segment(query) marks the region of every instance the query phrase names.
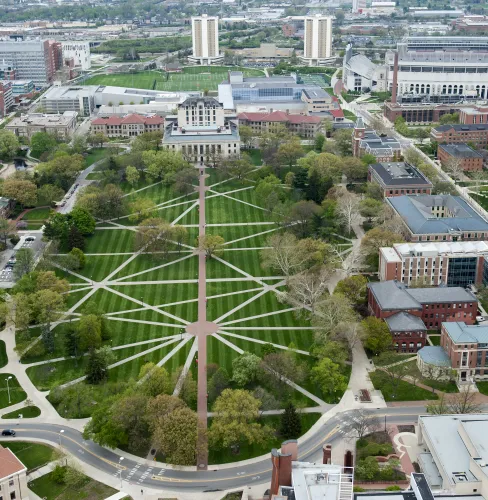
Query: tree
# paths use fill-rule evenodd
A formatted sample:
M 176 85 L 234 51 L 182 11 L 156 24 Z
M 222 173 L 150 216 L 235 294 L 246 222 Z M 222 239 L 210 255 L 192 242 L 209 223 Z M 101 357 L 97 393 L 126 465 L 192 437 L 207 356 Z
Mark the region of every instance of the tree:
M 231 447 L 234 451 L 238 453 L 240 444 L 244 442 L 251 444 L 258 443 L 256 444 L 265 443 L 271 429 L 256 422 L 259 416 L 260 402 L 248 391 L 240 389 L 235 390 L 229 389 L 225 389 L 215 402 L 212 410 L 215 412 L 209 432 L 209 440 L 212 446 L 226 448 Z
M 351 322 L 355 320 L 356 316 L 351 306 L 351 302 L 343 295 L 333 295 L 324 297 L 322 301 L 317 304 L 314 317 L 312 319 L 312 323 L 319 331 L 319 336 L 325 339 L 327 335 L 334 331 L 338 324 L 343 323 Z
M 81 316 L 78 325 L 79 346 L 82 351 L 91 351 L 97 349 L 101 346 L 102 339 L 101 338 L 101 321 L 99 317 L 93 314 Z
M 189 168 L 185 168 L 178 171 L 174 174 L 174 181 L 173 188 L 177 193 L 182 194 L 188 194 L 194 191 L 197 184 L 198 186 L 198 171 L 194 169 Z
M 422 142 L 430 136 L 430 130 L 426 128 L 422 127 L 416 131 L 417 133 L 417 137 L 419 140 L 421 145 L 422 144 L 424 143 Z
M 238 386 L 243 387 L 249 383 L 253 382 L 256 378 L 261 360 L 259 357 L 254 354 L 245 351 L 242 355 L 234 359 L 232 363 L 232 379 Z
M 304 154 L 299 137 L 293 135 L 288 141 L 284 143 L 279 146 L 276 154 L 277 160 L 280 164 L 286 164 L 290 168 L 292 168 L 298 158 L 302 157 Z
M 313 348 L 313 355 L 319 359 L 322 359 L 326 357 L 334 360 L 335 364 L 336 363 L 343 368 L 345 365 L 348 358 L 348 353 L 342 342 L 334 340 L 327 339 L 324 344 L 316 344 Z M 335 338 L 335 331 L 334 336 Z
M 462 160 L 457 157 L 451 157 L 443 163 L 444 169 L 454 177 L 457 179 L 461 179 L 464 174 L 464 170 L 462 166 Z
M 379 464 L 374 456 L 369 456 L 364 459 L 359 461 L 356 467 L 355 471 L 358 477 L 365 480 L 374 480 L 380 472 Z
M 321 152 L 326 139 L 325 138 L 324 134 L 318 133 L 315 138 L 314 145 L 316 151 Z
M 95 230 L 96 224 L 95 218 L 89 213 L 89 211 L 80 207 L 75 207 L 69 214 L 71 222 L 75 225 L 78 230 L 83 236 L 87 236 L 93 234 Z
M 149 253 L 154 258 L 158 257 L 165 258 L 172 245 L 171 241 L 174 231 L 174 227 L 173 227 L 162 219 L 154 218 L 150 218 L 141 222 L 138 226 L 135 241 L 135 247 L 136 251 L 143 251 Z
M 52 322 L 56 321 L 61 316 L 61 312 L 64 308 L 64 297 L 59 293 L 55 291 L 46 289 L 37 292 L 33 299 L 33 310 L 35 317 L 37 317 L 42 324 L 41 328 L 42 338 L 45 347 L 51 354 L 54 350 L 54 335 L 52 331 Z
M 204 251 L 207 257 L 210 258 L 215 255 L 219 255 L 223 250 L 223 246 L 225 241 L 224 238 L 218 235 L 206 235 L 198 237 L 198 246 L 200 251 Z
M 382 116 L 377 115 L 373 115 L 369 122 L 369 126 L 374 130 L 380 135 L 382 135 L 386 134 L 388 130 L 383 119 L 382 120 Z
M 380 420 L 372 411 L 361 409 L 355 409 L 343 414 L 342 423 L 342 428 L 348 437 L 356 439 L 361 439 L 371 433 L 378 431 L 380 428 Z
M 361 242 L 361 249 L 368 261 L 372 264 L 378 261 L 380 247 L 389 247 L 396 243 L 404 242 L 404 239 L 401 234 L 381 227 L 376 227 L 367 232 L 366 233 Z
M 0 240 L 3 244 L 4 248 L 6 248 L 8 238 L 12 235 L 16 234 L 16 228 L 14 222 L 7 219 L 4 215 L 0 214 Z
M 352 226 L 360 221 L 360 200 L 359 196 L 353 193 L 345 192 L 339 199 L 337 205 L 337 212 L 343 224 L 345 224 L 349 234 L 352 230 Z
M 254 167 L 249 156 L 244 154 L 240 157 L 230 157 L 225 159 L 220 167 L 229 175 L 235 177 L 239 180 L 241 180 L 247 176 L 253 169 Z
M 151 362 L 143 365 L 139 373 L 140 387 L 142 392 L 151 397 L 155 397 L 161 394 L 170 392 L 171 388 L 171 380 L 168 373 L 164 367 L 160 367 Z
M 302 430 L 301 419 L 300 414 L 296 410 L 295 406 L 290 402 L 285 408 L 285 412 L 281 414 L 280 423 L 280 434 L 285 440 L 292 439 L 297 439 L 301 434 Z
M 220 367 L 212 376 L 209 381 L 208 386 L 209 401 L 211 402 L 215 401 L 222 391 L 228 388 L 230 384 L 229 376 L 226 369 L 224 367 Z
M 384 206 L 385 206 L 383 202 L 370 198 L 365 198 L 360 201 L 359 208 L 360 215 L 365 218 L 370 222 L 381 214 Z
M 343 173 L 347 178 L 349 182 L 363 182 L 367 180 L 368 166 L 361 159 L 353 157 L 349 157 L 347 158 L 343 158 L 341 168 Z
M 239 132 L 240 138 L 243 144 L 244 148 L 251 148 L 253 143 L 254 136 L 254 132 L 250 126 L 243 125 L 239 125 Z
M 304 271 L 288 278 L 287 282 L 288 292 L 285 292 L 285 300 L 289 301 L 293 305 L 297 304 L 301 307 L 310 310 L 314 315 L 316 305 L 328 288 L 331 276 L 331 270 L 324 266 L 322 266 L 318 269 L 315 268 L 309 271 Z
M 14 268 L 14 276 L 17 280 L 26 274 L 32 272 L 34 265 L 34 255 L 32 249 L 28 248 L 22 248 L 17 251 L 16 256 L 16 262 Z
M 367 300 L 367 285 L 368 281 L 366 277 L 362 275 L 355 275 L 346 278 L 338 282 L 334 291 L 335 294 L 342 294 L 349 300 L 354 307 L 358 307 L 364 305 Z
M 9 178 L 2 184 L 2 192 L 3 196 L 16 200 L 22 207 L 35 205 L 37 201 L 37 185 L 28 180 L 22 180 L 13 178 Z
M 81 233 L 75 225 L 69 227 L 67 239 L 68 247 L 71 251 L 73 248 L 77 248 L 83 250 L 85 246 L 85 242 L 84 238 Z
M 114 359 L 114 354 L 108 346 L 104 346 L 100 348 L 90 351 L 86 371 L 86 379 L 89 384 L 98 384 L 103 381 L 108 377 L 108 368 Z
M 108 220 L 119 217 L 125 213 L 126 207 L 126 202 L 123 191 L 117 186 L 112 184 L 108 184 L 102 188 L 95 186 L 87 186 L 78 197 L 76 206 L 86 209 L 93 216 L 102 220 Z
M 44 153 L 50 152 L 54 150 L 57 144 L 56 139 L 54 135 L 46 132 L 37 132 L 32 135 L 30 143 L 32 155 L 38 158 Z
M 37 194 L 38 202 L 43 205 L 52 205 L 54 202 L 59 201 L 63 198 L 64 194 L 64 190 L 57 186 L 49 184 L 45 184 L 38 189 Z
M 378 356 L 378 365 L 380 365 L 382 371 L 386 374 L 393 393 L 393 396 L 396 397 L 400 383 L 403 380 L 417 367 L 410 362 L 396 364 L 398 360 L 394 353 L 390 351 L 385 351 Z
M 0 131 L 0 159 L 5 160 L 9 160 L 13 158 L 19 148 L 19 142 L 17 136 L 13 133 L 4 129 Z
M 264 411 L 274 410 L 279 409 L 281 405 L 279 400 L 273 394 L 262 387 L 258 386 L 253 392 L 253 396 L 261 402 L 260 412 L 262 416 Z
M 327 358 L 323 358 L 318 363 L 311 371 L 311 378 L 313 382 L 319 386 L 323 393 L 331 396 L 335 396 L 339 393 L 341 394 L 346 390 L 348 382 L 346 377 L 341 372 L 340 365 Z
M 86 136 L 81 135 L 77 135 L 73 138 L 72 142 L 72 146 L 71 149 L 73 153 L 78 154 L 84 154 L 87 150 L 87 141 Z
M 336 145 L 339 151 L 342 156 L 350 156 L 352 153 L 352 133 L 351 129 L 338 129 L 333 135 Z
M 309 235 L 311 231 L 310 230 L 311 223 L 314 218 L 320 216 L 321 210 L 320 206 L 314 202 L 309 200 L 300 200 L 289 207 L 288 213 L 285 215 L 284 219 L 286 224 L 291 226 L 291 229 L 299 236 L 303 238 Z
M 135 184 L 136 186 L 139 181 L 140 177 L 140 172 L 134 167 L 130 165 L 126 167 L 125 174 L 126 179 L 129 184 L 134 188 Z
M 74 324 L 70 323 L 65 333 L 64 338 L 64 346 L 65 352 L 67 356 L 71 356 L 78 357 L 81 352 L 79 344 L 79 335 L 78 328 Z
M 130 222 L 139 222 L 144 219 L 151 218 L 155 218 L 156 208 L 156 203 L 152 199 L 148 198 L 137 198 L 136 200 L 129 204 L 129 209 L 131 213 L 128 218 Z
M 83 268 L 85 265 L 86 259 L 85 255 L 81 249 L 74 247 L 73 247 L 69 253 L 69 254 L 73 259 L 72 269 L 78 270 Z
M 452 395 L 449 400 L 449 413 L 456 414 L 469 414 L 478 413 L 482 412 L 482 408 L 481 404 L 477 400 L 477 391 L 473 390 L 472 384 L 468 384 L 462 388 L 459 393 Z
M 391 349 L 392 345 L 392 337 L 386 322 L 382 319 L 371 316 L 366 318 L 361 322 L 365 337 L 364 344 L 366 348 L 376 355 Z
M 104 133 L 100 132 L 96 132 L 98 133 L 91 134 L 88 136 L 87 141 L 89 143 L 93 146 L 91 147 L 96 147 L 98 146 L 99 148 L 103 147 L 103 144 L 108 141 L 108 138 Z

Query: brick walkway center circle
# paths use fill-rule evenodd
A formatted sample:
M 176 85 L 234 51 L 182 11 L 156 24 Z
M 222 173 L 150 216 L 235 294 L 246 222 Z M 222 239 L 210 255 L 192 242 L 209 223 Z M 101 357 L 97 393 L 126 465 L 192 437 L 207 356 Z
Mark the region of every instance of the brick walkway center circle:
M 186 331 L 190 334 L 195 336 L 204 335 L 210 335 L 217 332 L 219 329 L 219 325 L 213 322 L 207 321 L 197 321 L 186 326 Z

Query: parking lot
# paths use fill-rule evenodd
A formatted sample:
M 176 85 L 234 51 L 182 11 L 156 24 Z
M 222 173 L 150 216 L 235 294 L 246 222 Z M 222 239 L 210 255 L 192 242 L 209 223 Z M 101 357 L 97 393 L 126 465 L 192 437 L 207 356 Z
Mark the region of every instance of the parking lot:
M 37 260 L 45 245 L 42 241 L 42 231 L 31 231 L 24 234 L 20 235 L 20 240 L 11 252 L 6 253 L 0 272 L 0 287 L 8 287 L 13 285 L 14 279 L 13 271 L 16 263 L 15 254 L 21 249 L 32 249 L 34 256 L 34 260 Z

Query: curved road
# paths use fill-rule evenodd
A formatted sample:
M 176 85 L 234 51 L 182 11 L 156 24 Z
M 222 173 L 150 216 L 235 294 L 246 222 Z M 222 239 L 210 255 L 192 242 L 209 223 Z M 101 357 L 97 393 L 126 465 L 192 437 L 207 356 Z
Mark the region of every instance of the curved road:
M 199 492 L 221 490 L 241 487 L 251 484 L 268 482 L 271 478 L 271 460 L 267 458 L 252 464 L 218 470 L 211 467 L 206 471 L 188 470 L 179 470 L 158 467 L 156 462 L 154 466 L 146 465 L 127 458 L 122 461 L 122 466 L 119 466 L 119 454 L 89 441 L 85 441 L 80 432 L 72 428 L 49 424 L 31 423 L 21 420 L 14 428 L 17 434 L 15 438 L 0 438 L 3 442 L 13 440 L 43 439 L 57 446 L 61 442 L 62 447 L 79 460 L 105 473 L 118 477 L 122 468 L 122 480 L 133 484 L 156 489 L 178 489 L 195 490 Z M 312 461 L 325 443 L 332 443 L 342 436 L 340 429 L 342 413 L 330 418 L 318 431 L 299 445 L 299 459 L 303 461 Z M 394 407 L 373 410 L 382 420 L 386 414 L 387 423 L 407 424 L 416 422 L 418 415 L 425 414 L 425 406 L 411 406 L 409 407 Z

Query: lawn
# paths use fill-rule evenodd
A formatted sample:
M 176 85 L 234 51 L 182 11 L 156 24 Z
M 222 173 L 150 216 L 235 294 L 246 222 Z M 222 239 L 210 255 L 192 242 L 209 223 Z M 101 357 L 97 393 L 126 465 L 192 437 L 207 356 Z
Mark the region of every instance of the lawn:
M 54 449 L 49 446 L 42 444 L 18 441 L 13 442 L 9 441 L 8 443 L 2 442 L 2 446 L 9 448 L 27 468 L 29 470 L 40 467 L 52 461 Z
M 478 381 L 477 380 L 476 385 L 480 393 L 484 395 L 488 395 L 488 381 L 481 381 L 483 382 Z
M 34 418 L 40 416 L 41 412 L 39 408 L 35 406 L 27 406 L 15 411 L 2 415 L 2 419 L 10 419 L 19 418 L 19 414 L 21 414 L 23 418 Z
M 3 368 L 8 363 L 8 359 L 6 351 L 6 346 L 4 341 L 2 340 L 0 340 L 0 368 Z
M 102 500 L 116 493 L 116 490 L 104 484 L 85 476 L 81 485 L 72 488 L 62 484 L 56 483 L 52 478 L 52 473 L 49 473 L 29 483 L 29 487 L 35 494 L 44 499 L 49 500 L 79 500 L 83 499 L 96 500 Z
M 133 73 L 122 73 L 102 75 L 97 75 L 85 81 L 84 85 L 96 85 L 117 86 L 165 91 L 212 90 L 217 90 L 218 84 L 222 83 L 227 77 L 229 70 L 235 71 L 241 68 L 216 67 L 190 67 L 185 69 L 180 73 L 164 73 L 155 70 Z M 242 68 L 244 76 L 265 76 L 261 70 Z
M 38 208 L 35 208 L 26 213 L 22 218 L 22 220 L 29 221 L 44 221 L 49 218 L 52 209 L 48 207 L 42 207 Z
M 4 408 L 24 401 L 27 397 L 26 393 L 22 389 L 17 380 L 15 376 L 8 373 L 0 373 L 0 408 Z M 7 386 L 7 381 L 5 380 L 12 377 L 8 382 L 9 389 L 10 393 L 10 403 L 9 400 Z
M 379 370 L 370 373 L 370 378 L 376 390 L 381 390 L 386 402 L 395 401 L 409 401 L 432 400 L 438 399 L 437 394 L 431 392 L 402 380 L 396 382 L 397 387 L 393 387 L 390 377 L 385 373 Z
M 119 148 L 115 148 L 109 147 L 111 148 L 94 148 L 90 149 L 85 157 L 85 166 L 88 167 L 94 163 L 101 160 L 106 158 L 121 151 Z
M 440 342 L 441 338 L 440 335 L 429 335 L 428 338 L 432 344 L 432 345 L 436 346 L 440 346 Z

